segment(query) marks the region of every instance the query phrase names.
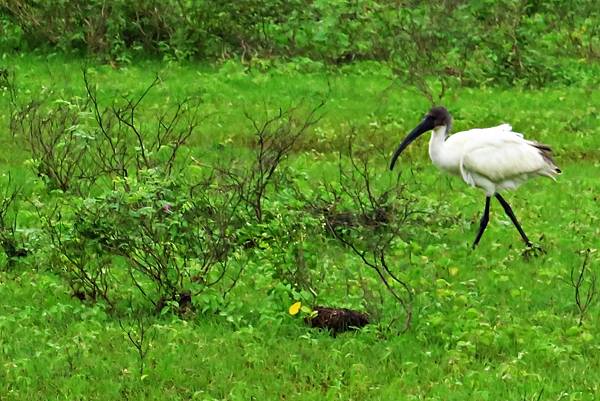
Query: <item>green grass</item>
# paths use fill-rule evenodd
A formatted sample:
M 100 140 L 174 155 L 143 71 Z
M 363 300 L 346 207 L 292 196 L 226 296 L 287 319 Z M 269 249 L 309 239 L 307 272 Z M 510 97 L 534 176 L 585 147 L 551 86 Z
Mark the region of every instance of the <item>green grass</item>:
M 124 331 L 134 327 L 135 318 L 107 312 L 102 305 L 86 305 L 69 295 L 69 287 L 52 272 L 41 254 L 0 274 L 0 400 L 90 399 L 265 400 L 568 400 L 593 400 L 600 391 L 599 305 L 596 297 L 579 328 L 573 288 L 569 285 L 570 271 L 583 263 L 582 249 L 597 248 L 600 235 L 599 197 L 600 137 L 597 90 L 583 87 L 557 87 L 536 91 L 490 88 L 451 88 L 443 102 L 455 116 L 454 131 L 509 122 L 528 137 L 552 145 L 563 174 L 556 181 L 537 179 L 506 196 L 529 236 L 547 250 L 545 256 L 523 259 L 520 237 L 497 203 L 492 203 L 491 223 L 476 251 L 470 250 L 484 202 L 483 194 L 436 170 L 427 159 L 426 140 L 420 139 L 399 162 L 398 171 L 417 208 L 427 213 L 421 224 L 409 227 L 389 258 L 416 290 L 414 326 L 405 334 L 399 333 L 401 309 L 389 300 L 383 302 L 380 321 L 361 331 L 333 336 L 306 328 L 300 319 L 286 314 L 292 300 L 286 291 L 280 291 L 272 270 L 290 261 L 257 259 L 250 262 L 241 284 L 230 295 L 235 301 L 215 314 L 200 314 L 186 321 L 168 315 L 144 317 L 150 338 L 143 376 L 139 371 L 139 357 Z M 393 81 L 384 68 L 366 64 L 333 71 L 295 71 L 292 64 L 261 71 L 230 63 L 219 66 L 167 65 L 147 61 L 118 70 L 103 65 L 93 66 L 93 77 L 104 105 L 120 93 L 140 93 L 158 71 L 164 82 L 150 93 L 144 113 L 148 118 L 172 99 L 199 95 L 208 118 L 191 142 L 195 159 L 208 160 L 241 153 L 251 132 L 244 110 L 254 115 L 295 104 L 302 98 L 307 106 L 328 95 L 324 116 L 287 165 L 306 176 L 307 191 L 315 181 L 336 179 L 336 153 L 353 127 L 359 143 L 370 143 L 389 152 L 427 110 L 428 102 L 414 90 Z M 318 287 L 320 303 L 361 308 L 363 301 L 358 281 L 370 274 L 357 258 L 330 241 L 303 244 L 309 266 L 325 274 Z M 12 64 L 23 97 L 50 88 L 65 97 L 83 94 L 79 61 L 23 56 Z M 0 165 L 22 178 L 27 193 L 45 197 L 43 187 L 24 163 L 28 156 L 21 143 L 8 134 L 7 93 L 0 98 L 2 127 Z M 31 205 L 25 204 L 20 228 L 39 226 Z M 286 209 L 284 193 L 269 194 L 274 208 Z M 599 260 L 595 249 L 590 256 L 591 271 L 598 273 Z M 384 156 L 379 163 L 382 181 L 388 173 Z

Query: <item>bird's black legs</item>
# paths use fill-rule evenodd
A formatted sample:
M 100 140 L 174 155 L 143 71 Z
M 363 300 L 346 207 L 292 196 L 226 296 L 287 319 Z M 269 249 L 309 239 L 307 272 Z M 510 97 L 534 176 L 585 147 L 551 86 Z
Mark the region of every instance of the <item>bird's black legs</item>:
M 491 197 L 487 196 L 486 197 L 486 201 L 484 211 L 480 221 L 480 225 L 478 233 L 474 242 L 472 246 L 473 250 L 477 246 L 486 228 L 489 221 L 489 217 L 490 201 Z
M 529 248 L 533 245 L 529 239 L 526 235 L 519 223 L 510 206 L 504 199 L 501 195 L 496 193 L 495 196 L 503 207 L 505 212 L 509 217 L 519 232 L 522 238 Z

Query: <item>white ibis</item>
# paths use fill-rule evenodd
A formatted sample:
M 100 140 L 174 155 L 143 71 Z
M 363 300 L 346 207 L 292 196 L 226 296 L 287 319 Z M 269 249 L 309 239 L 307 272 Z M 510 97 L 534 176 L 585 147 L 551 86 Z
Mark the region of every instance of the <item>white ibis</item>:
M 429 146 L 429 155 L 434 165 L 447 172 L 460 176 L 467 184 L 482 189 L 486 195 L 485 206 L 477 235 L 473 244 L 473 249 L 477 246 L 489 221 L 490 200 L 493 195 L 500 203 L 504 210 L 515 226 L 528 247 L 533 246 L 520 225 L 510 206 L 499 191 L 515 189 L 521 184 L 531 178 L 538 176 L 545 176 L 554 179 L 561 171 L 554 162 L 551 156 L 551 148 L 547 145 L 524 139 L 522 134 L 514 132 L 509 124 L 503 124 L 495 127 L 463 131 L 449 136 L 452 119 L 448 111 L 443 107 L 433 107 L 418 126 L 413 129 L 400 144 L 393 155 L 390 166 L 390 171 L 394 168 L 397 158 L 408 145 L 425 132 L 432 130 Z

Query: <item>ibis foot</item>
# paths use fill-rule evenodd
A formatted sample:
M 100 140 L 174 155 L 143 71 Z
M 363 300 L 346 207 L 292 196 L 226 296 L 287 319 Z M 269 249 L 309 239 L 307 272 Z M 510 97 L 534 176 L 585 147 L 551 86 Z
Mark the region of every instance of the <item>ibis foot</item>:
M 527 260 L 532 259 L 530 258 L 542 256 L 546 254 L 546 251 L 540 246 L 536 244 L 530 242 L 526 244 L 526 248 L 522 251 L 521 255 Z

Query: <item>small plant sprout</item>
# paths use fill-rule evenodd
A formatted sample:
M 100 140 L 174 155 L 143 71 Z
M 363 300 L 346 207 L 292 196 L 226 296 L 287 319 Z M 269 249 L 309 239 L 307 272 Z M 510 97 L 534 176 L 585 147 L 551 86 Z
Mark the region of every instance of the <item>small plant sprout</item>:
M 138 358 L 139 370 L 139 374 L 142 381 L 148 376 L 145 373 L 146 359 L 151 347 L 151 341 L 153 341 L 156 333 L 152 331 L 149 336 L 147 323 L 147 319 L 140 314 L 138 314 L 135 318 L 131 329 L 126 328 L 123 324 L 121 320 L 119 320 L 119 325 L 123 332 L 126 334 L 129 341 L 135 350 Z
M 589 256 L 597 250 L 588 248 L 587 250 L 583 251 L 584 255 L 583 263 L 579 269 L 572 267 L 570 274 L 570 283 L 574 290 L 575 301 L 579 315 L 578 325 L 582 326 L 584 318 L 590 305 L 597 294 L 597 289 L 596 285 L 597 277 L 595 273 L 590 271 Z

